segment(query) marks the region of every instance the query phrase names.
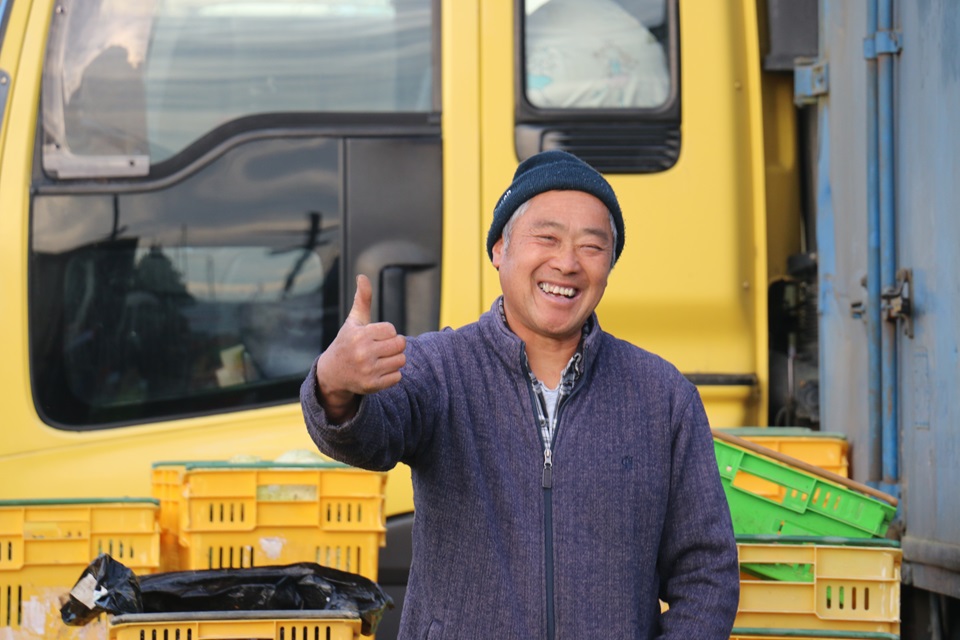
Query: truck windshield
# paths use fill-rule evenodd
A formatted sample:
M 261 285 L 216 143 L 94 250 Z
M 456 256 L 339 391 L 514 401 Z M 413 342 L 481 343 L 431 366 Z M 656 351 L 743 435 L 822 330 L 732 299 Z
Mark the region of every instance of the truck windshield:
M 392 0 L 306 0 L 246 2 L 206 0 L 61 0 L 53 17 L 43 79 L 43 169 L 56 179 L 147 175 L 151 166 L 173 157 L 208 132 L 244 116 L 277 113 L 425 113 L 432 109 L 431 12 L 429 0 L 399 3 Z

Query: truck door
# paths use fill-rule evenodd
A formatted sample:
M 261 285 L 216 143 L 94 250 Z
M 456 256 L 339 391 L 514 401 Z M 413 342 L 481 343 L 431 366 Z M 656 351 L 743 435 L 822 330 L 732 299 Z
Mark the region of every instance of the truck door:
M 410 335 L 437 328 L 439 321 L 442 151 L 435 42 L 438 12 L 430 0 L 312 0 L 301 2 L 224 2 L 216 0 L 18 0 L 0 3 L 4 35 L 0 57 L 2 258 L 4 276 L 0 371 L 5 417 L 0 447 L 0 499 L 149 496 L 152 461 L 256 456 L 268 460 L 295 449 L 316 450 L 306 434 L 298 402 L 299 387 L 315 356 L 333 339 L 351 302 L 356 273 L 368 274 L 375 286 L 373 314 Z M 407 470 L 388 489 L 388 503 L 401 513 L 413 510 Z
M 299 387 L 315 356 L 333 339 L 352 300 L 356 274 L 365 273 L 374 282 L 373 316 L 411 335 L 438 328 L 442 218 L 442 157 L 436 3 L 430 0 L 310 0 L 294 2 L 229 2 L 218 0 L 10 0 L 0 3 L 0 116 L 0 200 L 4 281 L 0 374 L 5 419 L 0 447 L 0 499 L 150 496 L 150 464 L 158 460 L 221 459 L 244 455 L 270 459 L 294 449 L 316 450 L 306 435 L 298 401 Z M 402 513 L 413 510 L 407 470 L 388 487 L 388 505 Z

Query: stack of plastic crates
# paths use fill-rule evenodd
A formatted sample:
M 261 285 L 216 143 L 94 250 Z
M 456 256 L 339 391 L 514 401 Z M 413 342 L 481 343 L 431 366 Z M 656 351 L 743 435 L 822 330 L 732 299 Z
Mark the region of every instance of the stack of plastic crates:
M 898 638 L 900 629 L 900 577 L 901 555 L 898 542 L 883 539 L 897 509 L 893 505 L 858 490 L 862 485 L 845 481 L 838 469 L 810 469 L 803 462 L 819 467 L 832 453 L 806 451 L 796 464 L 781 455 L 785 437 L 806 438 L 795 429 L 782 436 L 772 427 L 768 436 L 777 447 L 738 446 L 735 438 L 713 438 L 720 474 L 738 540 L 741 571 L 741 597 L 733 638 L 775 639 L 784 638 Z M 749 434 L 749 442 L 765 444 L 762 435 Z M 836 447 L 835 441 L 823 448 Z
M 0 628 L 9 628 L 7 638 L 89 638 L 105 635 L 105 622 L 100 621 L 81 628 L 65 627 L 60 620 L 60 599 L 70 592 L 87 566 L 101 553 L 107 553 L 139 574 L 154 573 L 160 568 L 160 551 L 157 501 L 146 498 L 120 498 L 116 499 L 93 499 L 0 501 Z
M 259 462 L 247 463 L 193 461 L 189 462 L 160 462 L 153 465 L 153 495 L 160 501 L 161 543 L 164 570 L 184 570 L 237 568 L 310 562 L 361 575 L 377 581 L 379 548 L 385 545 L 386 534 L 384 508 L 386 474 L 362 470 L 332 462 L 298 463 Z

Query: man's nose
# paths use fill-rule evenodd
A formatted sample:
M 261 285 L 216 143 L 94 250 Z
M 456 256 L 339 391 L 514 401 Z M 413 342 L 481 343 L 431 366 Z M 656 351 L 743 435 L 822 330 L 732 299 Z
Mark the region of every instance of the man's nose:
M 557 248 L 552 260 L 554 267 L 563 273 L 569 273 L 578 271 L 580 267 L 580 263 L 576 248 L 572 243 L 562 243 Z

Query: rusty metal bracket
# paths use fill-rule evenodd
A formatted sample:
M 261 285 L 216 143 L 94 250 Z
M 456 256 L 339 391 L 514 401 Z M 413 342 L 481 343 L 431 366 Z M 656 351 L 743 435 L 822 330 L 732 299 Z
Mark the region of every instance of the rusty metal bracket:
M 829 91 L 829 63 L 824 59 L 799 58 L 795 61 L 794 72 L 794 103 L 799 106 L 812 104 L 816 104 L 819 96 L 827 95 Z
M 855 319 L 862 319 L 865 314 L 865 303 L 859 300 L 851 302 L 850 307 L 851 316 Z
M 900 322 L 906 335 L 910 338 L 914 338 L 913 325 L 913 302 L 911 297 L 912 293 L 912 269 L 899 269 L 896 274 L 897 281 L 895 286 L 886 288 L 880 293 L 883 301 L 883 316 L 887 321 Z

